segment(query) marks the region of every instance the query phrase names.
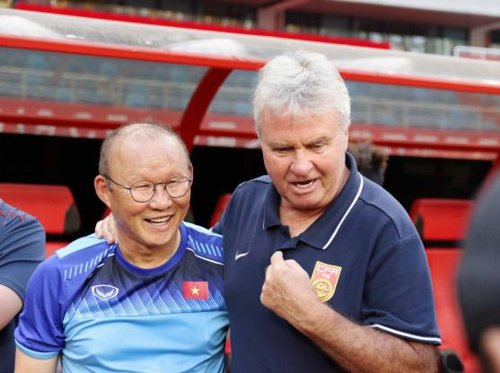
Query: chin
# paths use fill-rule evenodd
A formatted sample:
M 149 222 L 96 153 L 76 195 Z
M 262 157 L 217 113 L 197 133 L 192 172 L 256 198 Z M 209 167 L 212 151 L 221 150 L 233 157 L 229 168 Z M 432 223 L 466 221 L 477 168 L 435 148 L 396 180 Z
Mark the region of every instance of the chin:
M 292 204 L 295 209 L 304 210 L 312 210 L 317 209 L 320 205 L 319 201 L 316 199 L 312 199 L 308 198 L 310 199 L 298 199 L 292 200 Z

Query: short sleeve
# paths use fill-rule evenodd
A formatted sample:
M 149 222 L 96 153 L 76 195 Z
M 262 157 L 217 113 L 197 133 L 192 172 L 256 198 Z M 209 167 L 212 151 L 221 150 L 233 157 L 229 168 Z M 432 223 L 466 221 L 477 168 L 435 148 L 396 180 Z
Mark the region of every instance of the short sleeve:
M 441 341 L 436 320 L 431 278 L 426 257 L 420 238 L 416 235 L 408 238 L 395 240 L 394 244 L 383 247 L 377 247 L 372 256 L 369 267 L 363 304 L 363 317 L 364 323 L 373 327 L 406 339 L 439 345 Z
M 39 221 L 31 216 L 0 201 L 0 284 L 7 286 L 18 294 L 23 299 L 29 278 L 35 269 L 44 258 L 45 254 L 45 232 Z
M 66 294 L 62 277 L 59 258 L 57 255 L 53 255 L 39 266 L 31 278 L 29 282 L 25 300 L 25 305 L 19 319 L 19 324 L 15 331 L 15 338 L 17 346 L 25 353 L 29 356 L 36 358 L 51 358 L 57 355 L 61 351 L 64 346 L 63 328 L 62 323 L 64 312 L 64 307 Z

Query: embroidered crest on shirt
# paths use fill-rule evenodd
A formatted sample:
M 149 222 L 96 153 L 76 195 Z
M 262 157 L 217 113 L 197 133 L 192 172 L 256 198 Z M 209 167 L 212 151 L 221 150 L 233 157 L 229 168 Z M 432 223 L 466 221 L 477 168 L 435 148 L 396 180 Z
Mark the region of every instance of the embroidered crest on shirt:
M 183 281 L 183 297 L 186 299 L 208 299 L 208 281 Z
M 311 278 L 311 282 L 313 286 L 320 301 L 325 302 L 329 300 L 333 297 L 340 275 L 342 267 L 328 264 L 317 261 Z
M 91 290 L 93 295 L 100 299 L 106 301 L 118 295 L 119 289 L 113 286 L 109 285 L 94 285 L 96 286 L 92 286 Z

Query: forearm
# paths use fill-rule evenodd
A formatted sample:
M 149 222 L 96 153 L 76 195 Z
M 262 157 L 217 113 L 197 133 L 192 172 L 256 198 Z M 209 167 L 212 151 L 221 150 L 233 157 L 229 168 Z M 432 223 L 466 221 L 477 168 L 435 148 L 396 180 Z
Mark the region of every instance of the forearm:
M 58 358 L 44 359 L 35 359 L 26 355 L 18 349 L 16 350 L 15 365 L 15 373 L 55 373 L 57 368 Z
M 309 338 L 337 362 L 349 371 L 364 372 L 437 372 L 438 366 L 438 357 L 436 348 L 430 345 L 406 341 L 397 337 L 374 329 L 368 326 L 362 326 L 350 321 L 324 304 L 318 301 L 304 310 L 300 317 L 287 319 L 290 323 Z
M 22 305 L 21 299 L 18 294 L 11 289 L 6 286 L 0 284 L 0 330 L 2 330 L 16 315 L 21 309 Z
M 435 347 L 423 343 L 409 342 L 386 333 L 378 331 L 369 326 L 362 326 L 352 322 L 319 300 L 316 293 L 311 285 L 309 276 L 295 260 L 283 260 L 283 254 L 278 250 L 271 258 L 271 263 L 266 270 L 266 276 L 261 294 L 261 303 L 279 316 L 286 320 L 293 326 L 309 338 L 330 356 L 334 360 L 349 371 L 362 372 L 419 372 L 432 373 L 437 371 L 438 355 Z

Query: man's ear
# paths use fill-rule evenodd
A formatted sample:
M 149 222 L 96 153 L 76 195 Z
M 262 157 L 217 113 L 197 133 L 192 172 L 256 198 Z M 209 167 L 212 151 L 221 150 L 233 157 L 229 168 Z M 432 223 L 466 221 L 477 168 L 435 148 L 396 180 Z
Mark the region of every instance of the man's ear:
M 193 181 L 194 179 L 194 168 L 192 164 L 190 164 L 188 168 L 188 169 L 190 173 L 190 177 Z
M 109 199 L 110 201 L 109 192 L 110 194 L 109 185 L 105 177 L 101 175 L 97 175 L 94 179 L 94 187 L 97 195 L 102 202 L 109 208 L 110 208 L 110 204 Z

